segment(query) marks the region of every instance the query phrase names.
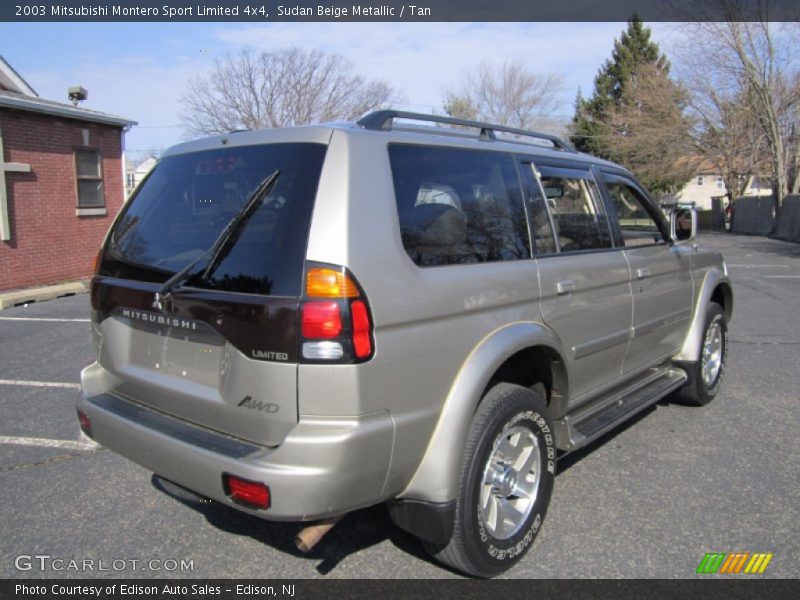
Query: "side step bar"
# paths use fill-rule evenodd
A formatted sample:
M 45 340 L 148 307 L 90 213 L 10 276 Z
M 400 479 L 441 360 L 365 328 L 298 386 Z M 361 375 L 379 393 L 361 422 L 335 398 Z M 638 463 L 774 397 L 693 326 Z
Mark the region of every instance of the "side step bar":
M 678 368 L 667 366 L 648 370 L 627 387 L 615 390 L 573 413 L 555 421 L 556 437 L 560 450 L 573 451 L 588 444 L 617 426 L 633 415 L 656 402 L 682 385 L 687 379 L 686 373 Z

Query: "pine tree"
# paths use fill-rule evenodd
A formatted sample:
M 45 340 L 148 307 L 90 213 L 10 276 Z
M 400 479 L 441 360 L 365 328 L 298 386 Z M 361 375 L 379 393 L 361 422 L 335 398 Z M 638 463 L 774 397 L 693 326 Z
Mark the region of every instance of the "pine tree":
M 682 159 L 687 151 L 689 122 L 684 113 L 685 95 L 682 89 L 669 78 L 670 62 L 650 38 L 651 32 L 635 14 L 628 23 L 627 29 L 614 44 L 611 58 L 606 60 L 596 77 L 593 96 L 585 100 L 579 91 L 576 99 L 570 139 L 578 150 L 621 163 L 635 173 L 655 192 L 674 192 L 687 178 L 686 164 Z
M 658 45 L 650 39 L 650 29 L 645 27 L 642 20 L 635 13 L 619 40 L 615 40 L 611 59 L 606 60 L 595 79 L 595 90 L 591 98 L 585 100 L 579 95 L 576 104 L 576 113 L 573 119 L 571 140 L 577 149 L 606 158 L 612 158 L 607 139 L 612 132 L 608 124 L 610 111 L 618 107 L 623 103 L 626 84 L 641 65 L 654 65 L 667 77 L 669 70 L 669 62 L 659 49 Z

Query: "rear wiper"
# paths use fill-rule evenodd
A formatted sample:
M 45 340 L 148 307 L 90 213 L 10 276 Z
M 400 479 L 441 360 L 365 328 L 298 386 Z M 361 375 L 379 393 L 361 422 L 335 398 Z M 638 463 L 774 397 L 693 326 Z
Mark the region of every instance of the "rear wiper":
M 169 297 L 176 288 L 192 278 L 199 272 L 198 265 L 207 260 L 209 261 L 203 270 L 204 278 L 209 274 L 232 239 L 234 239 L 256 211 L 261 202 L 270 192 L 281 173 L 277 169 L 261 182 L 251 194 L 240 211 L 235 214 L 216 239 L 209 249 L 176 273 L 165 282 L 157 294 L 162 301 Z

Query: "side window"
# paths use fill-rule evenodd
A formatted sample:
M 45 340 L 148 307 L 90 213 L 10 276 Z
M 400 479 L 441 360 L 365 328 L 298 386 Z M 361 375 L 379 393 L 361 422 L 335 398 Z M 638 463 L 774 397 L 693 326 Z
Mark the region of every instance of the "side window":
M 418 266 L 432 266 L 518 260 L 530 257 L 527 222 L 514 160 L 510 155 L 500 153 L 414 145 L 390 144 L 389 151 L 402 239 L 405 250 Z
M 605 182 L 614 207 L 614 211 L 622 233 L 623 242 L 626 247 L 665 243 L 657 222 L 647 209 L 648 205 L 647 201 L 636 188 L 622 180 L 615 177 L 607 177 Z
M 101 157 L 99 151 L 85 148 L 74 150 L 77 182 L 77 208 L 96 208 L 105 206 L 104 198 Z
M 538 166 L 539 179 L 552 217 L 559 246 L 562 252 L 611 248 L 612 244 L 609 223 L 596 185 L 589 171 Z

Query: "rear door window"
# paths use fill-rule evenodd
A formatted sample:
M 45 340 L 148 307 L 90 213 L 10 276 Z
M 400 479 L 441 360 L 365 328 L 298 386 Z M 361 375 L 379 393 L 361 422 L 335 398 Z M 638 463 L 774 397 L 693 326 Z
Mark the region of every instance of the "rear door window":
M 111 234 L 108 257 L 100 274 L 162 282 L 205 253 L 263 180 L 277 169 L 281 175 L 236 238 L 231 240 L 213 270 L 204 279 L 194 278 L 186 283 L 194 287 L 235 292 L 295 297 L 301 292 L 302 272 L 313 205 L 326 147 L 320 144 L 292 143 L 222 148 L 215 150 L 169 156 L 160 161 L 126 207 Z
M 559 168 L 541 165 L 537 165 L 539 178 L 554 225 L 559 247 L 561 252 L 604 249 L 613 247 L 609 223 L 599 191 L 590 171 L 578 169 Z
M 514 159 L 509 154 L 461 149 L 399 144 L 390 144 L 389 150 L 403 245 L 410 258 L 419 266 L 435 266 L 517 260 L 530 258 L 530 247 L 526 216 Z

